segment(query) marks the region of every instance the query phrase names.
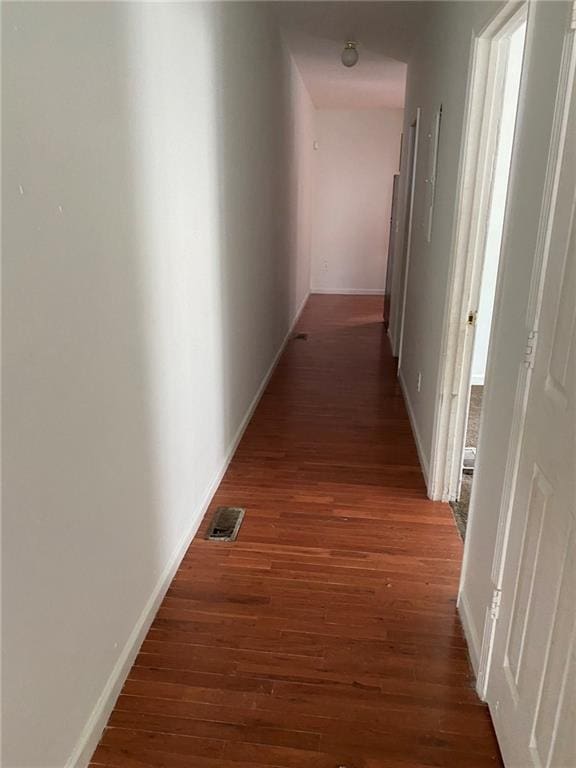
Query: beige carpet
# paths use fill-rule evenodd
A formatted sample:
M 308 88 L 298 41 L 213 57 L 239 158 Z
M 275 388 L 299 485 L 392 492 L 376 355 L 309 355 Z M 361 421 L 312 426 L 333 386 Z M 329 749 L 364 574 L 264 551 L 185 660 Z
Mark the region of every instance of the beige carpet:
M 478 439 L 478 433 L 481 410 L 482 406 L 483 392 L 484 387 L 481 385 L 472 385 L 471 392 L 468 419 L 466 438 L 466 447 L 477 447 Z

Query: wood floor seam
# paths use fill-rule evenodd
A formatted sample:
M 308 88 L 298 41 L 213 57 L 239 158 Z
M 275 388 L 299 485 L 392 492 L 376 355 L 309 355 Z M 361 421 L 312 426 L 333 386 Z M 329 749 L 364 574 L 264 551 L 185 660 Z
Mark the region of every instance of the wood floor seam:
M 478 699 L 456 606 L 462 546 L 449 506 L 428 500 L 408 417 L 381 318 L 383 300 L 377 296 L 312 295 L 295 330 L 308 336 L 288 343 L 200 527 L 175 576 L 144 641 L 91 762 L 91 768 L 432 768 L 482 768 L 502 765 L 487 707 Z M 207 542 L 204 537 L 215 509 L 223 505 L 247 510 L 236 542 Z

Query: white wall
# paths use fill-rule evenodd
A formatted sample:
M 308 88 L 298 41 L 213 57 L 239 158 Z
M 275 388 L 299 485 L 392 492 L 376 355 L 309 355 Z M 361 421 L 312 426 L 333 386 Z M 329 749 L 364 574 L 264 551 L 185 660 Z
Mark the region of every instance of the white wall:
M 473 30 L 480 30 L 497 11 L 501 4 L 489 2 L 469 2 L 465 3 L 424 3 L 425 13 L 421 25 L 421 39 L 414 47 L 408 66 L 404 135 L 415 118 L 417 107 L 421 109 L 419 147 L 414 190 L 414 212 L 403 343 L 400 374 L 424 471 L 428 472 L 435 412 L 438 401 L 437 387 L 442 343 L 443 321 L 446 306 L 454 223 L 457 184 L 468 72 Z M 427 145 L 426 136 L 434 115 L 441 104 L 442 108 L 434 213 L 431 242 L 427 242 L 424 229 L 425 207 L 425 182 L 427 167 Z M 392 289 L 390 335 L 397 344 L 400 332 L 400 311 L 402 296 L 402 239 L 400 235 L 397 246 Z M 399 199 L 403 201 L 406 169 L 402 168 Z
M 492 195 L 488 220 L 481 288 L 474 342 L 471 383 L 477 385 L 484 384 L 495 294 L 508 182 L 517 107 L 517 96 L 521 72 L 525 29 L 525 25 L 521 25 L 511 37 L 505 82 L 498 148 L 494 170 Z
M 312 238 L 312 290 L 320 292 L 383 292 L 385 283 L 393 176 L 398 170 L 403 111 L 396 109 L 368 110 L 317 110 L 316 115 L 316 136 L 318 143 Z
M 10 768 L 50 768 L 74 763 L 84 742 L 88 753 L 139 635 L 171 571 L 197 524 L 245 416 L 308 290 L 310 222 L 301 215 L 309 198 L 313 108 L 272 24 L 267 4 L 171 4 L 75 3 L 3 4 L 4 433 L 3 640 L 3 764 Z
M 298 308 L 310 291 L 311 279 L 311 245 L 313 210 L 314 179 L 316 172 L 316 157 L 313 148 L 315 133 L 315 111 L 312 101 L 294 61 L 289 56 L 290 78 L 290 109 L 285 118 L 288 122 L 289 136 L 291 143 L 289 155 L 290 203 L 289 223 L 290 227 L 289 242 L 291 256 L 290 263 L 292 271 L 289 282 L 292 309 Z

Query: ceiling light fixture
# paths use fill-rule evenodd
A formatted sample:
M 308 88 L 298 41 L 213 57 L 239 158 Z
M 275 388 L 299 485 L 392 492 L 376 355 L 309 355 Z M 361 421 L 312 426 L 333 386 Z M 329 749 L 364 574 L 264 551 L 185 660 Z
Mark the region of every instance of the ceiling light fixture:
M 359 58 L 359 54 L 357 49 L 358 43 L 354 41 L 347 41 L 344 47 L 341 57 L 342 64 L 347 67 L 352 67 L 356 65 Z

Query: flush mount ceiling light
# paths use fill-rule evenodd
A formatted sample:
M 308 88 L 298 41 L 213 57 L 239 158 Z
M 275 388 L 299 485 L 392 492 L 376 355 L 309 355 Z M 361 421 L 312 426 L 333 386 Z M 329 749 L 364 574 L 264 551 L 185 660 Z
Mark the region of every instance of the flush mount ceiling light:
M 341 57 L 342 64 L 347 67 L 352 67 L 356 65 L 359 58 L 359 54 L 357 49 L 358 43 L 354 41 L 347 41 L 344 47 Z

